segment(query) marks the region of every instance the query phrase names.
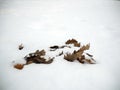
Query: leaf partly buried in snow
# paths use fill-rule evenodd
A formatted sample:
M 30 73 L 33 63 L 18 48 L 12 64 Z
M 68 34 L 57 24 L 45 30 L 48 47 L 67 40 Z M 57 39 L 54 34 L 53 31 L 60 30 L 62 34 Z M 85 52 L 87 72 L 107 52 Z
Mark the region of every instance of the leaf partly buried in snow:
M 72 53 L 66 53 L 68 54 L 64 55 L 64 59 L 69 60 L 67 61 L 72 61 L 76 60 L 82 56 L 83 52 L 84 51 L 81 51 L 77 50 L 79 51 L 75 51 Z
M 90 44 L 86 44 L 88 45 L 84 45 L 80 48 L 80 52 L 81 51 L 89 50 L 90 46 Z
M 45 50 L 40 50 L 42 51 L 37 50 L 33 53 L 28 54 L 30 55 L 26 55 L 24 59 L 26 60 L 26 65 L 30 64 L 31 63 L 42 64 L 40 63 L 47 64 L 48 64 L 52 63 L 54 58 L 49 58 L 47 61 L 44 56 L 45 56 L 46 52 Z
M 74 39 L 69 40 L 71 39 L 68 40 L 64 43 L 69 44 L 71 44 L 78 43 L 78 41 Z
M 78 43 L 78 41 L 74 39 L 69 40 L 71 39 L 68 40 L 64 43 L 67 44 L 74 44 L 75 47 L 80 47 L 80 43 Z

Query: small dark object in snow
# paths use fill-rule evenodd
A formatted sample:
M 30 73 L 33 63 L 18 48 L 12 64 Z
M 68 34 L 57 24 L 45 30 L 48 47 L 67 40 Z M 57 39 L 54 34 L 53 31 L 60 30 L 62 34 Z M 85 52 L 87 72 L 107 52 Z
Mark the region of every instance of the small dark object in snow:
M 23 44 L 20 44 L 18 48 L 20 50 L 22 50 L 24 48 Z
M 54 51 L 60 48 L 58 47 L 60 46 L 55 45 L 50 47 L 50 51 Z
M 65 45 L 61 46 L 55 45 L 50 47 L 50 51 L 54 51 L 58 49 L 62 49 L 66 47 L 68 48 L 72 48 L 69 46 Z
M 56 45 L 54 46 L 49 47 L 52 49 L 58 49 L 60 47 Z
M 88 53 L 85 54 L 91 57 L 92 57 L 94 56 Z
M 59 56 L 63 55 L 63 51 L 57 55 L 58 56 Z
M 62 49 L 66 47 L 68 48 L 72 48 L 71 47 L 66 45 L 60 46 L 55 45 L 50 47 L 50 51 L 56 51 L 58 49 Z

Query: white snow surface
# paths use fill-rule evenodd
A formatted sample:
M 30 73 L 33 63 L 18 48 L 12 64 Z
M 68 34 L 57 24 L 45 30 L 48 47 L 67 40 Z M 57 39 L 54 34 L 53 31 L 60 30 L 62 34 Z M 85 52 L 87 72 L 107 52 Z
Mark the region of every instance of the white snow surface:
M 120 70 L 119 72 L 120 64 L 120 0 L 0 0 L 0 90 L 120 90 Z M 49 46 L 54 45 L 62 45 L 66 40 L 74 38 L 84 44 L 90 43 L 91 46 L 88 52 L 94 55 L 94 57 L 97 63 L 93 65 L 89 64 L 81 64 L 77 62 L 69 62 L 63 59 L 63 57 L 57 57 L 52 64 L 34 64 L 26 65 L 23 70 L 18 70 L 13 67 L 13 61 L 18 62 L 25 62 L 23 57 L 29 53 L 36 51 L 37 49 L 41 50 L 42 49 L 48 49 Z M 17 46 L 23 43 L 24 49 L 20 51 Z

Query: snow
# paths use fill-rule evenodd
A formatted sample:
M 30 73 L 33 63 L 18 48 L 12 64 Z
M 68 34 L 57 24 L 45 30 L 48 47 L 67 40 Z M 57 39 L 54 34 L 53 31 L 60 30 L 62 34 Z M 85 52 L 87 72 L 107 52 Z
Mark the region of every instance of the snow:
M 120 90 L 120 74 L 119 67 L 120 59 L 119 55 L 120 51 L 119 49 L 120 43 L 120 17 L 119 19 L 120 13 L 120 0 L 4 0 L 0 2 L 0 90 L 27 90 L 25 89 L 34 90 Z M 57 57 L 52 64 L 47 65 L 41 64 L 33 64 L 25 66 L 23 70 L 18 70 L 13 68 L 13 61 L 18 62 L 24 62 L 23 57 L 29 53 L 34 51 L 38 49 L 45 49 L 47 50 L 49 46 L 54 45 L 62 45 L 67 39 L 75 38 L 83 44 L 90 43 L 91 47 L 89 52 L 94 55 L 94 57 L 98 64 L 91 65 L 87 64 L 81 64 L 77 62 L 68 62 L 61 57 Z M 25 48 L 22 51 L 18 50 L 18 47 L 22 42 Z

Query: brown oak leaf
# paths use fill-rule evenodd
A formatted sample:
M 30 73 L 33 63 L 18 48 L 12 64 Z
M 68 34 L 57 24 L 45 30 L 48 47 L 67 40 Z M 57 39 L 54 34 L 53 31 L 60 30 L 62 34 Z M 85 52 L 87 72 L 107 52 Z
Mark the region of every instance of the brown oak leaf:
M 21 70 L 24 68 L 24 64 L 16 64 L 15 63 L 14 68 Z

